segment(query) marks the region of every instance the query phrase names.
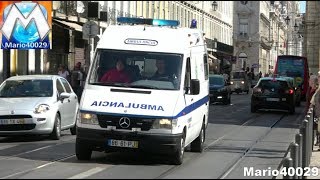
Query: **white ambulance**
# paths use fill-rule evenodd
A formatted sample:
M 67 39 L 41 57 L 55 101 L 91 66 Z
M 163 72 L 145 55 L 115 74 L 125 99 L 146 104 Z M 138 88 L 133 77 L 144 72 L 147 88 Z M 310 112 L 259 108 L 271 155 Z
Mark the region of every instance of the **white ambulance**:
M 119 17 L 117 25 L 111 25 L 105 30 L 98 43 L 95 52 L 95 56 L 90 66 L 80 104 L 77 120 L 76 155 L 79 160 L 89 160 L 93 151 L 103 151 L 140 150 L 150 152 L 166 153 L 170 158 L 171 162 L 178 165 L 183 162 L 184 150 L 186 146 L 191 145 L 191 151 L 202 152 L 205 139 L 205 133 L 208 122 L 209 100 L 209 87 L 207 50 L 202 31 L 195 29 L 177 27 L 180 21 Z

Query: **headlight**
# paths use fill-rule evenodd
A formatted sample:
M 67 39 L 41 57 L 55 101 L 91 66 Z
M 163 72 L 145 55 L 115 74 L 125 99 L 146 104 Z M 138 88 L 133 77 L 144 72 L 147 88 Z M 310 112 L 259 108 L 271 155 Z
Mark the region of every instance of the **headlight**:
M 158 119 L 154 120 L 152 127 L 152 129 L 171 129 L 177 125 L 177 120 L 175 119 L 171 120 L 173 119 Z
M 88 124 L 97 125 L 99 124 L 98 119 L 96 114 L 82 113 L 78 112 L 77 119 L 79 119 L 79 122 L 83 124 Z
M 241 84 L 244 84 L 244 81 L 241 81 Z
M 231 80 L 230 84 L 232 85 L 233 83 Z
M 38 114 L 43 113 L 49 110 L 50 110 L 50 106 L 46 104 L 41 104 L 39 105 L 35 108 L 34 113 Z

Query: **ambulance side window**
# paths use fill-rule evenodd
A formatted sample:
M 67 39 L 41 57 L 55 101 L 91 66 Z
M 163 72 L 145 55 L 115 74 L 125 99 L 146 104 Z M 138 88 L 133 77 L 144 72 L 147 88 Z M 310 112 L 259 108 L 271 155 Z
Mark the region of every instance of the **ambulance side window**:
M 204 54 L 204 68 L 205 80 L 208 80 L 209 69 L 208 62 L 207 54 Z
M 189 94 L 190 88 L 191 75 L 191 71 L 190 58 L 187 58 L 186 65 L 185 81 L 184 84 L 185 94 Z

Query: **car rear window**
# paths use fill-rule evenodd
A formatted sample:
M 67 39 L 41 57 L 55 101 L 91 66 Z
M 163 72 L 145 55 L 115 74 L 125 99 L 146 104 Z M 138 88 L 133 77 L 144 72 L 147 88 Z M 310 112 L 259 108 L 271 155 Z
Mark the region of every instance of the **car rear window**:
M 224 85 L 225 81 L 224 83 L 224 77 L 220 77 L 216 76 L 217 77 L 209 77 L 209 81 L 211 85 Z
M 263 89 L 276 89 L 274 90 L 287 89 L 288 87 L 288 83 L 286 81 L 278 80 L 261 80 L 259 84 L 259 88 L 260 87 Z
M 240 79 L 245 78 L 245 72 L 233 72 L 232 74 L 232 78 L 235 79 Z

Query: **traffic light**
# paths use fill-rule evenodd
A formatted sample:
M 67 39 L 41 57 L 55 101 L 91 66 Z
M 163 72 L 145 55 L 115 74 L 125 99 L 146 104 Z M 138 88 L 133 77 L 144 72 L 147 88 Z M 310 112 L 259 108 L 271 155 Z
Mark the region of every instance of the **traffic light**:
M 100 14 L 99 2 L 88 2 L 88 12 L 87 17 L 90 18 L 99 18 Z

